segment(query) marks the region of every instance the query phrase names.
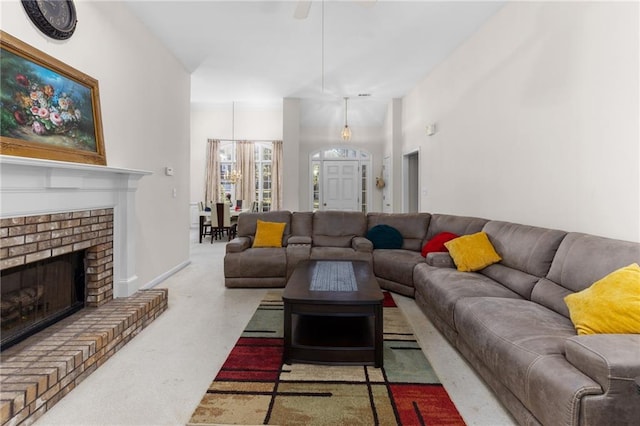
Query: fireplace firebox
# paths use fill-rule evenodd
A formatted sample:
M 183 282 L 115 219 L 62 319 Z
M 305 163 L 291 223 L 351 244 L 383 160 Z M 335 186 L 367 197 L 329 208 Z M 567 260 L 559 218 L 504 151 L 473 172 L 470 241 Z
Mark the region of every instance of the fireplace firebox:
M 0 344 L 0 350 L 4 350 L 20 341 L 83 308 L 85 299 L 85 251 L 82 250 L 8 269 L 1 272 L 2 283 L 0 300 L 1 310 L 0 309 L 2 336 Z

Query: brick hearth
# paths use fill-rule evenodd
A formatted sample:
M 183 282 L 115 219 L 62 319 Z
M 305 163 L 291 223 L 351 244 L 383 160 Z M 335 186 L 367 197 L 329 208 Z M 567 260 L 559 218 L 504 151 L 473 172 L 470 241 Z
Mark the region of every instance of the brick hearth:
M 130 297 L 114 299 L 98 307 L 84 309 L 1 353 L 0 389 L 0 416 L 2 425 L 28 425 L 32 423 L 74 388 L 149 324 L 167 308 L 168 291 L 164 289 L 140 290 Z

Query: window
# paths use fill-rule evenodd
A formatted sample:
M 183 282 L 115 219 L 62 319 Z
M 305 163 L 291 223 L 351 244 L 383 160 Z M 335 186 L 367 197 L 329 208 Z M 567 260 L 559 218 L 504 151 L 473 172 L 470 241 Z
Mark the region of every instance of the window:
M 255 176 L 255 201 L 259 202 L 263 211 L 270 211 L 272 202 L 271 196 L 272 184 L 271 164 L 273 149 L 271 142 L 255 142 L 254 146 Z M 221 141 L 219 149 L 220 163 L 220 174 L 221 190 L 223 194 L 230 194 L 233 200 L 237 199 L 235 189 L 237 182 L 236 176 L 240 169 L 237 162 L 236 144 L 232 141 Z M 249 202 L 254 200 L 246 200 Z
M 262 203 L 262 211 L 268 211 L 271 209 L 272 167 L 271 163 L 273 150 L 271 143 L 256 142 L 255 145 L 255 152 L 254 156 L 255 160 L 255 183 L 256 187 L 255 196 L 256 200 Z
M 221 193 L 225 195 L 230 194 L 235 199 L 234 189 L 235 190 L 234 186 L 235 182 L 232 182 L 232 172 L 239 170 L 236 166 L 235 145 L 230 141 L 226 142 L 224 141 L 220 143 L 219 153 L 220 159 L 220 171 Z

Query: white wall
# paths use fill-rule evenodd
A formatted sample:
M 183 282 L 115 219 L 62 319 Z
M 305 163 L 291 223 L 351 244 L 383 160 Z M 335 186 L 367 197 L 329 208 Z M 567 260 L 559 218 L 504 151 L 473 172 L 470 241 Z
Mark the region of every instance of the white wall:
M 189 168 L 189 105 L 190 89 L 189 76 L 179 63 L 128 11 L 121 2 L 108 2 L 75 1 L 79 24 L 75 33 L 68 41 L 55 41 L 41 34 L 29 20 L 20 2 L 2 0 L 1 4 L 0 25 L 3 30 L 40 50 L 97 79 L 99 87 L 107 162 L 109 166 L 152 171 L 153 175 L 144 177 L 140 182 L 137 197 L 136 223 L 137 229 L 136 258 L 138 282 L 142 286 L 152 283 L 168 271 L 185 265 L 189 257 L 189 218 L 188 214 Z M 164 175 L 164 166 L 173 166 L 176 175 L 169 177 Z M 177 197 L 172 196 L 175 187 Z
M 283 185 L 283 210 L 295 211 L 306 210 L 301 202 L 301 192 L 304 186 L 299 177 L 301 169 L 306 170 L 306 169 L 299 160 L 300 142 L 300 100 L 296 98 L 284 98 L 283 103 L 283 177 L 282 181 Z
M 426 211 L 470 215 L 589 233 L 640 242 L 639 51 L 638 2 L 588 2 L 510 2 L 407 95 L 403 103 L 403 152 L 421 147 L 421 189 L 427 189 L 427 195 L 421 195 L 421 209 Z M 435 121 L 439 130 L 433 137 L 426 136 L 424 126 Z
M 383 129 L 384 135 L 384 147 L 383 158 L 390 157 L 389 168 L 390 182 L 385 182 L 388 187 L 389 200 L 392 207 L 392 211 L 398 213 L 403 211 L 403 196 L 402 187 L 403 183 L 402 166 L 403 162 L 402 141 L 402 99 L 396 98 L 389 101 Z
M 206 104 L 192 103 L 191 108 L 191 156 L 190 160 L 191 172 L 191 184 L 190 199 L 193 204 L 204 200 L 204 184 L 206 169 L 206 143 L 208 139 L 234 140 L 283 140 L 283 111 L 282 102 L 274 104 L 248 104 L 244 103 Z

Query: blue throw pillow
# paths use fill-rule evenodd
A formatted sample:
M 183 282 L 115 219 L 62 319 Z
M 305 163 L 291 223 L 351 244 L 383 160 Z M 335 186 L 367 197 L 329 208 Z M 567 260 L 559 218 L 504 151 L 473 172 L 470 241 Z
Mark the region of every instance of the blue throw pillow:
M 366 238 L 373 242 L 374 249 L 398 249 L 402 248 L 403 242 L 403 238 L 400 232 L 396 229 L 387 225 L 381 224 L 373 227 L 368 231 Z

